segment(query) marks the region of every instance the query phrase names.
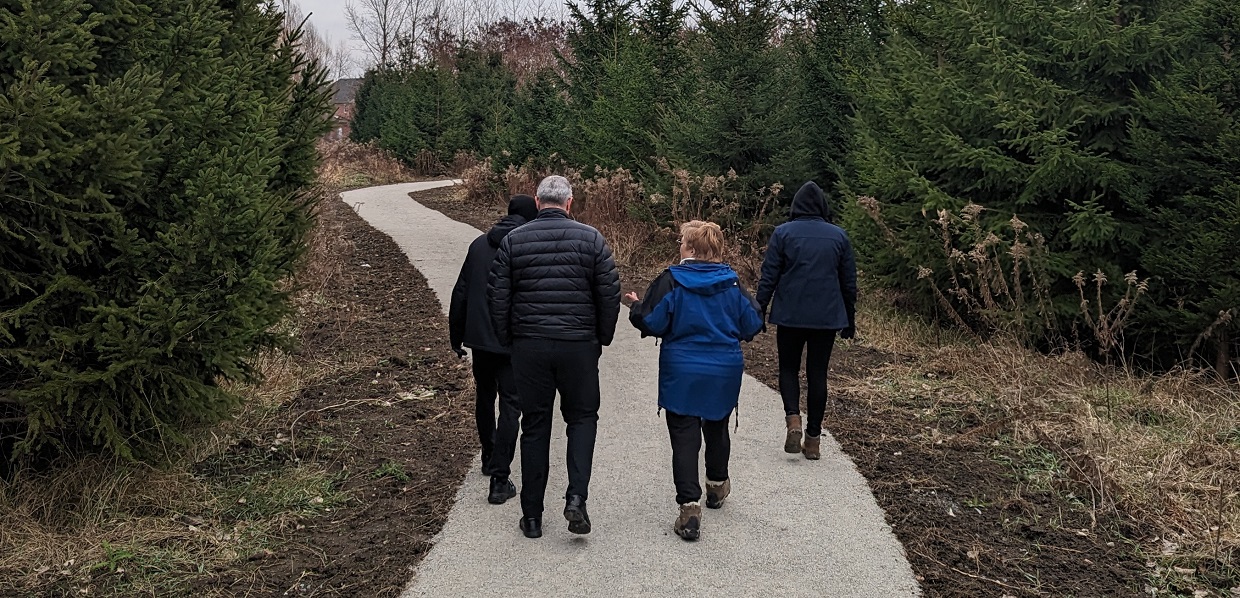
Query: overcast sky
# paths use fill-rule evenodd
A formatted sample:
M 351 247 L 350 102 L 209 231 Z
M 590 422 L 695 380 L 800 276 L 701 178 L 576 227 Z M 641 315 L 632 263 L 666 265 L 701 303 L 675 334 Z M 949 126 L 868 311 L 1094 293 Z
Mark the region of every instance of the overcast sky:
M 320 33 L 330 38 L 333 48 L 342 40 L 346 42 L 352 50 L 352 54 L 355 64 L 364 64 L 366 60 L 363 52 L 359 51 L 358 42 L 352 40 L 345 16 L 345 0 L 294 0 L 309 17 L 310 21 Z M 351 76 L 361 76 L 361 68 L 355 66 Z

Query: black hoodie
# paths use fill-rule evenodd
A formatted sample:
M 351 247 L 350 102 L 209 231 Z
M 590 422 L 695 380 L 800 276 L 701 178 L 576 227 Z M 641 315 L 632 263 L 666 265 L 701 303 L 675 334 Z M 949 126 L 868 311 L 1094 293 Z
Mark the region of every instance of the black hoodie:
M 795 195 L 791 207 L 789 221 L 796 220 L 800 218 L 821 218 L 827 222 L 832 222 L 832 215 L 824 192 L 813 180 L 804 184 Z
M 508 355 L 509 350 L 500 343 L 493 326 L 486 295 L 489 272 L 500 243 L 509 232 L 526 223 L 526 218 L 518 213 L 511 213 L 494 224 L 490 231 L 476 238 L 471 244 L 452 293 L 449 314 L 449 332 L 451 347 L 459 352 L 462 345 L 473 349 Z M 524 210 L 515 209 L 510 203 L 510 211 L 519 212 Z

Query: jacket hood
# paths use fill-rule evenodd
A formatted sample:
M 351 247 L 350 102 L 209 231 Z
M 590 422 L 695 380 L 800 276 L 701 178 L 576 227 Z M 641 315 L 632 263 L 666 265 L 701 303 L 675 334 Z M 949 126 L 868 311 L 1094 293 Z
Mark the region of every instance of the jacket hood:
M 493 247 L 498 248 L 504 237 L 511 231 L 527 222 L 526 218 L 517 214 L 513 214 L 504 217 L 495 224 L 487 234 L 487 242 Z
M 727 264 L 706 262 L 691 262 L 684 264 L 671 266 L 669 269 L 673 278 L 678 284 L 691 292 L 701 295 L 714 295 L 738 285 L 738 276 Z
M 522 194 L 511 196 L 508 206 L 507 215 L 517 215 L 523 217 L 526 222 L 531 221 L 537 218 L 539 210 L 535 198 L 531 196 Z
M 790 212 L 790 220 L 807 217 L 821 218 L 830 223 L 831 215 L 824 191 L 814 181 L 808 181 L 798 190 L 793 199 Z

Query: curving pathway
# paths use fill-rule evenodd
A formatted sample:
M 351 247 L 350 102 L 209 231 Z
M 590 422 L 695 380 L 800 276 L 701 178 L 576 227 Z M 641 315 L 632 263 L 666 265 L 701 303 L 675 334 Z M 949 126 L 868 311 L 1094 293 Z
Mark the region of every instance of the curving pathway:
M 559 513 L 565 486 L 563 424 L 559 421 L 553 435 L 552 462 L 542 539 L 526 540 L 516 526 L 521 512 L 516 498 L 501 507 L 486 503 L 487 481 L 474 465 L 461 488 L 448 520 L 402 597 L 649 596 L 899 597 L 921 594 L 904 554 L 861 475 L 831 437 L 824 436 L 822 460 L 815 463 L 782 452 L 783 416 L 779 394 L 746 375 L 740 403 L 740 426 L 732 438 L 732 494 L 723 510 L 705 510 L 702 539 L 687 544 L 670 531 L 676 513 L 666 426 L 656 412 L 657 348 L 652 339 L 643 340 L 627 322 L 624 307 L 615 343 L 604 351 L 600 371 L 603 396 L 589 506 L 594 529 L 590 536 L 571 535 Z M 409 199 L 408 193 L 453 184 L 453 180 L 376 187 L 348 192 L 341 197 L 377 229 L 391 236 L 430 283 L 445 309 L 467 247 L 480 232 Z M 519 454 L 513 480 L 520 486 Z

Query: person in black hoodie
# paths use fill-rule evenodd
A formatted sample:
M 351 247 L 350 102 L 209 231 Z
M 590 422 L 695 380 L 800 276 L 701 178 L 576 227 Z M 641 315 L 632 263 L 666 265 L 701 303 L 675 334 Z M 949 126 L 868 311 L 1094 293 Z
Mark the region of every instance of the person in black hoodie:
M 835 337 L 850 339 L 855 335 L 856 269 L 853 250 L 845 230 L 833 224 L 824 191 L 813 181 L 804 184 L 794 196 L 789 221 L 776 228 L 766 248 L 757 298 L 763 315 L 770 306 L 768 322 L 776 325 L 780 392 L 785 408 L 787 429 L 784 450 L 789 453 L 803 453 L 806 459 L 820 459 L 820 436 L 827 398 L 827 373 Z M 806 360 L 807 398 L 805 437 L 802 444 L 799 378 L 802 354 L 808 349 Z
M 473 353 L 472 365 L 476 389 L 475 417 L 482 453 L 482 473 L 491 476 L 488 502 L 500 505 L 518 493 L 510 477 L 517 439 L 520 415 L 518 397 L 510 360 L 509 350 L 497 337 L 486 295 L 490 269 L 501 242 L 511 231 L 537 217 L 538 211 L 534 197 L 516 194 L 509 200 L 508 215 L 497 222 L 488 233 L 479 236 L 471 244 L 452 293 L 449 315 L 449 332 L 451 347 L 462 359 L 466 354 L 463 347 L 469 347 Z M 499 397 L 499 416 L 497 425 L 495 407 L 497 392 Z

